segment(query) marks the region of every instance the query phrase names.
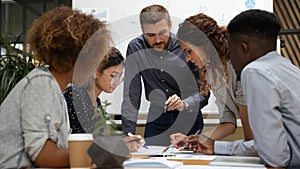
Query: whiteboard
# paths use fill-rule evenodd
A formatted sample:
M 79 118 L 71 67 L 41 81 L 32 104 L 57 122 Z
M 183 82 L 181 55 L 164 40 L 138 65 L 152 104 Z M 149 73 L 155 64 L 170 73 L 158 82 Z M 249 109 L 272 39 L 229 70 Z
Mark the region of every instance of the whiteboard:
M 273 0 L 73 0 L 72 5 L 73 9 L 79 9 L 86 13 L 92 13 L 97 19 L 109 21 L 115 45 L 120 50 L 124 57 L 125 57 L 128 42 L 142 33 L 140 28 L 139 19 L 139 14 L 142 8 L 154 4 L 159 4 L 167 8 L 170 14 L 173 25 L 172 32 L 176 34 L 179 23 L 183 22 L 185 18 L 199 13 L 203 13 L 215 19 L 220 26 L 227 25 L 232 18 L 241 12 L 248 9 L 261 9 L 273 12 Z M 107 112 L 111 114 L 120 114 L 121 110 L 121 105 L 123 98 L 123 84 L 121 84 L 112 94 L 102 93 L 100 97 L 102 101 L 107 100 L 113 105 L 107 107 Z M 215 102 L 215 98 L 212 94 L 209 100 L 209 104 L 202 109 L 203 114 L 219 114 Z M 143 89 L 142 100 L 140 109 L 140 113 L 147 113 L 149 105 L 148 101 L 146 101 Z

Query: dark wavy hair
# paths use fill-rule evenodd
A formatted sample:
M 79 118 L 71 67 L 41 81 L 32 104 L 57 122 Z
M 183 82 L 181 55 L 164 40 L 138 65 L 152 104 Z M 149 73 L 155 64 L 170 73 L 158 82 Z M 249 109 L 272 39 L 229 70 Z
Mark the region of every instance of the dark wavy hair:
M 100 21 L 96 19 L 91 15 L 84 14 L 77 10 L 74 10 L 68 7 L 61 6 L 53 9 L 45 13 L 38 19 L 34 22 L 31 28 L 28 33 L 24 46 L 27 46 L 23 49 L 27 52 L 33 53 L 34 57 L 39 63 L 43 64 L 47 64 L 51 70 L 55 70 L 59 72 L 64 72 L 70 70 L 75 63 L 80 52 L 87 41 L 92 35 L 100 29 L 105 30 L 101 32 L 101 38 L 97 41 L 102 45 L 109 44 L 110 38 L 110 32 L 106 29 L 107 25 L 105 22 Z
M 226 37 L 227 36 L 226 27 L 219 27 L 216 21 L 212 18 L 202 13 L 200 13 L 186 19 L 183 23 L 180 24 L 177 34 L 177 38 L 184 43 L 186 42 L 199 47 L 207 46 L 209 40 L 212 44 L 217 52 L 221 61 L 225 76 L 227 81 L 229 80 L 229 76 L 227 68 L 227 63 L 229 60 L 229 56 L 228 45 Z M 204 68 L 200 70 L 200 81 L 197 82 L 200 84 L 200 93 L 205 94 L 210 90 L 210 86 L 205 79 L 206 71 L 208 71 Z M 204 35 L 208 38 L 203 38 Z
M 120 51 L 116 48 L 115 47 L 111 47 L 110 49 L 101 61 L 101 62 L 98 68 L 97 72 L 102 73 L 104 72 L 104 70 L 110 67 L 118 65 L 122 63 L 124 64 L 125 62 L 124 63 L 124 58 Z

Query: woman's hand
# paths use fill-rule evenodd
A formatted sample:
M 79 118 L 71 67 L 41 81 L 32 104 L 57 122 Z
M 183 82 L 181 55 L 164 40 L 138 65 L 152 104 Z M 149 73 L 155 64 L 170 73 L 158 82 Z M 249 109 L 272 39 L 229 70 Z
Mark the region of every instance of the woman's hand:
M 189 148 L 191 148 L 194 152 L 198 152 L 210 155 L 214 154 L 214 140 L 202 134 L 199 134 L 195 136 L 189 136 L 187 141 L 189 142 Z
M 185 135 L 180 133 L 178 133 L 170 135 L 170 139 L 172 144 L 175 148 L 179 148 L 185 145 L 186 141 L 187 143 L 188 136 Z
M 142 146 L 143 146 L 144 143 L 145 145 L 145 140 L 139 135 L 131 135 L 131 136 L 123 138 L 124 140 L 124 141 L 128 147 L 130 152 L 135 152 Z

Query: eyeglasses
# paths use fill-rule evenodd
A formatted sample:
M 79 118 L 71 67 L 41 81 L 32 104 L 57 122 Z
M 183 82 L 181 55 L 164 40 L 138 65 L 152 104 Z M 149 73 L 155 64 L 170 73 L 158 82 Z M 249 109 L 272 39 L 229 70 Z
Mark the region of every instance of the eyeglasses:
M 120 75 L 116 74 L 112 75 L 114 74 L 109 75 L 104 73 L 101 74 L 105 75 L 110 78 L 111 83 L 113 84 L 117 83 L 118 84 L 122 83 L 124 80 L 124 75 L 122 74 Z
M 190 57 L 190 56 L 192 52 L 192 50 L 190 49 L 186 49 L 182 51 L 184 52 L 182 53 L 184 53 L 186 57 Z

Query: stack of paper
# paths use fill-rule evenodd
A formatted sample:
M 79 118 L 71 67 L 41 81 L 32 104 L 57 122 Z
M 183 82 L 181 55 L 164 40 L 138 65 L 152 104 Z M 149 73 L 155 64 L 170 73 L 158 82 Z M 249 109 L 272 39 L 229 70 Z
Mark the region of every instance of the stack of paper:
M 160 169 L 174 169 L 179 168 L 183 166 L 183 164 L 182 162 L 174 161 L 170 161 L 163 159 L 160 160 L 156 159 L 131 159 L 129 160 L 124 162 L 123 165 L 124 169 Z

